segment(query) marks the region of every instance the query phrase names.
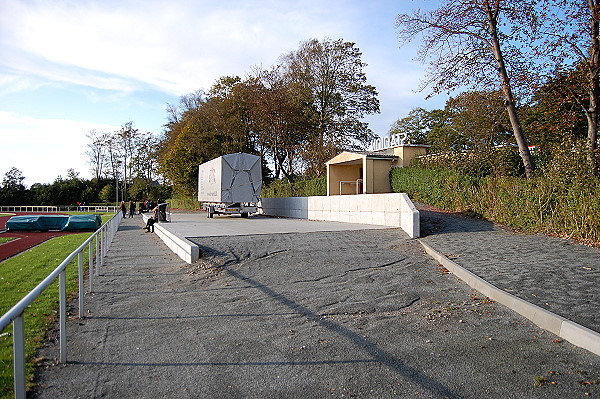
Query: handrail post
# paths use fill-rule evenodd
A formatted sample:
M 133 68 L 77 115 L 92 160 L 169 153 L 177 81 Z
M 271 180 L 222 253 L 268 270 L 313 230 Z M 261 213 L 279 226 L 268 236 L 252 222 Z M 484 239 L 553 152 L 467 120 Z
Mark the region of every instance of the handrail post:
M 106 257 L 107 251 L 107 232 L 108 228 L 106 224 L 103 228 L 102 233 L 102 257 L 101 264 L 104 265 L 104 258 Z
M 14 379 L 14 391 L 15 399 L 26 399 L 26 387 L 25 348 L 24 317 L 24 313 L 22 313 L 13 320 L 13 357 Z
M 84 284 L 84 280 L 83 257 L 83 253 L 81 250 L 78 254 L 78 272 L 79 294 L 79 317 L 80 319 L 84 317 L 84 291 L 85 293 Z
M 103 251 L 100 255 L 100 265 L 104 267 L 104 258 L 106 255 L 106 246 L 104 240 L 104 236 L 106 233 L 106 228 L 107 227 L 103 226 L 100 230 L 100 251 Z
M 60 363 L 65 364 L 67 360 L 67 355 L 66 351 L 67 347 L 66 336 L 66 321 L 67 317 L 66 310 L 66 270 L 62 270 L 59 275 L 59 314 L 60 336 L 59 340 L 60 352 Z
M 96 234 L 96 262 L 95 275 L 97 276 L 99 275 L 99 271 L 101 254 L 99 249 L 100 247 L 100 240 L 101 232 L 98 232 L 97 236 Z
M 94 265 L 93 260 L 94 258 L 92 242 L 91 240 L 88 244 L 88 266 L 89 278 L 88 276 L 89 282 L 89 293 L 93 292 L 93 273 Z

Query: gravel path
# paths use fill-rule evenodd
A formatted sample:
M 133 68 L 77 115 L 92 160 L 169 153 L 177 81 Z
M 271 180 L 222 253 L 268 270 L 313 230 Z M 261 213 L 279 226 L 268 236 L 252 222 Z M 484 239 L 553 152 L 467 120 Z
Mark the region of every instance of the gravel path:
M 86 297 L 91 317 L 69 320 L 69 363 L 65 366 L 52 364 L 59 352 L 52 342 L 40 353 L 45 359 L 38 368 L 36 398 L 323 398 L 327 397 L 388 398 L 561 398 L 600 397 L 600 358 L 553 336 L 500 305 L 488 302 L 425 255 L 418 242 L 396 229 L 281 234 L 239 237 L 207 237 L 194 239 L 203 249 L 203 258 L 191 266 L 176 258 L 153 234 L 143 233 L 139 219 L 125 219 L 109 252 L 102 275 L 95 280 L 96 292 Z

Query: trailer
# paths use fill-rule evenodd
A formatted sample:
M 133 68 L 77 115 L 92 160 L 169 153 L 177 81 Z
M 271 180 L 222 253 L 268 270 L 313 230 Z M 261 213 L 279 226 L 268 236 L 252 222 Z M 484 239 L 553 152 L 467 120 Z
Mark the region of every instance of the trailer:
M 202 203 L 202 207 L 206 212 L 208 218 L 212 218 L 216 214 L 239 214 L 245 218 L 250 214 L 258 212 L 258 207 L 262 185 L 262 174 L 261 157 L 245 153 L 235 153 L 221 156 L 200 165 L 198 171 L 198 201 Z

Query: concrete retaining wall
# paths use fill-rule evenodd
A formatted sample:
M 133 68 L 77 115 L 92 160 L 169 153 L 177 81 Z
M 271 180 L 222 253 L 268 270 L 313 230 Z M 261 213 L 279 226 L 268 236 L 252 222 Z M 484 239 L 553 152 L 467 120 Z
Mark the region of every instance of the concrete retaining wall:
M 370 194 L 331 196 L 269 198 L 262 198 L 262 212 L 267 215 L 315 220 L 331 221 L 381 225 L 401 228 L 412 238 L 418 238 L 420 230 L 419 213 L 406 193 L 387 193 L 385 194 Z
M 181 237 L 169 231 L 161 226 L 161 223 L 155 223 L 154 228 L 155 234 L 178 256 L 187 263 L 193 263 L 197 261 L 200 253 L 198 245 L 188 240 L 184 237 Z M 146 223 L 149 216 L 144 214 L 142 218 Z

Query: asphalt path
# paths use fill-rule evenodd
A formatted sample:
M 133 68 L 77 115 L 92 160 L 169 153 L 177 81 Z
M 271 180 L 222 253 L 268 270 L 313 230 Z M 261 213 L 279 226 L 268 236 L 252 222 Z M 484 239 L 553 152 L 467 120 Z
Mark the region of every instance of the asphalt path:
M 561 340 L 504 307 L 483 298 L 424 254 L 420 244 L 398 229 L 383 229 L 291 232 L 234 236 L 188 236 L 202 248 L 202 259 L 189 266 L 174 255 L 154 234 L 143 232 L 140 218 L 124 219 L 110 250 L 93 294 L 85 295 L 90 317 L 80 320 L 72 316 L 68 323 L 69 360 L 66 365 L 56 365 L 58 350 L 53 337 L 41 352 L 36 375 L 37 388 L 31 397 L 48 398 L 323 398 L 327 397 L 388 398 L 600 398 L 600 357 Z

